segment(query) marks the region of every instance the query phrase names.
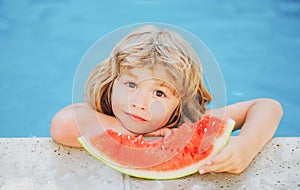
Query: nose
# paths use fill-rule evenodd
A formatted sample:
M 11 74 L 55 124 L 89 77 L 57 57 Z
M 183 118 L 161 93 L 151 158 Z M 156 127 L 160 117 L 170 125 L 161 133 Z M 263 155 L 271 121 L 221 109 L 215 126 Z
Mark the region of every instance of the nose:
M 138 109 L 142 111 L 143 111 L 147 110 L 149 102 L 148 99 L 149 99 L 146 94 L 139 90 L 138 90 L 134 92 L 131 92 L 129 95 L 129 105 L 133 108 Z

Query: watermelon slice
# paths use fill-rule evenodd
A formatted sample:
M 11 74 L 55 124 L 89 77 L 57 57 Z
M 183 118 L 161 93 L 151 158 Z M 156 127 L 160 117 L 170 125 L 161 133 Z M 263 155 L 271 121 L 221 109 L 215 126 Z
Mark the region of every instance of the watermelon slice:
M 95 135 L 87 135 L 79 137 L 78 140 L 87 151 L 95 157 L 114 169 L 126 174 L 140 178 L 151 179 L 174 179 L 186 176 L 197 172 L 201 166 L 205 164 L 207 160 L 218 153 L 227 143 L 235 123 L 232 119 L 227 118 L 223 120 L 209 115 L 202 118 L 199 122 L 193 123 L 185 123 L 172 132 L 170 136 L 164 139 L 149 140 L 141 136 L 128 136 L 111 130 Z

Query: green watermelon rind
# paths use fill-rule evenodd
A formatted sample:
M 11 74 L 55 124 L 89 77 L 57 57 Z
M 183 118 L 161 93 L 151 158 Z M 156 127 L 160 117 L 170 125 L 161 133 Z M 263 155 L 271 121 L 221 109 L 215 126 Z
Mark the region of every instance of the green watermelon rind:
M 112 168 L 120 172 L 134 177 L 146 179 L 160 179 L 164 180 L 171 179 L 176 179 L 184 177 L 191 175 L 195 173 L 199 170 L 201 166 L 205 165 L 206 161 L 208 160 L 217 154 L 225 147 L 229 140 L 233 129 L 235 124 L 235 121 L 227 117 L 225 129 L 222 135 L 217 138 L 214 144 L 214 147 L 212 151 L 209 156 L 202 160 L 198 162 L 180 169 L 158 172 L 160 171 L 152 171 L 146 170 L 142 168 L 129 168 L 116 165 L 107 158 L 103 157 L 103 155 L 96 154 L 93 149 L 86 140 L 86 138 L 82 136 L 78 138 L 79 143 L 81 144 L 86 151 L 100 161 Z

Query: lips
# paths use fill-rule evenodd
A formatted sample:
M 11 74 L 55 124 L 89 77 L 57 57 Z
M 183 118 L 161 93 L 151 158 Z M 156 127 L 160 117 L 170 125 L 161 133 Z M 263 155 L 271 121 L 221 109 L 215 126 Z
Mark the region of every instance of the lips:
M 142 117 L 131 113 L 126 112 L 124 113 L 133 119 L 139 121 L 148 121 L 146 119 Z

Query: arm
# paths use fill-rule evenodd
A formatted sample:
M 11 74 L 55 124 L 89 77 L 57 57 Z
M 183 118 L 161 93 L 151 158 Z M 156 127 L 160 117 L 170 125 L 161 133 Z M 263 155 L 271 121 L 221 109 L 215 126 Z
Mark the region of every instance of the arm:
M 76 120 L 74 116 L 73 110 L 76 105 L 71 105 L 64 108 L 55 114 L 52 120 L 50 127 L 50 134 L 52 138 L 52 139 L 58 143 L 68 146 L 75 147 L 81 147 L 80 143 L 76 140 L 80 135 L 76 125 Z
M 227 146 L 214 158 L 207 163 L 207 165 L 200 169 L 200 173 L 204 173 L 213 171 L 216 172 L 220 172 L 239 173 L 246 169 L 252 160 L 256 155 L 265 145 L 273 136 L 278 126 L 282 116 L 283 112 L 281 105 L 277 101 L 270 99 L 256 99 L 249 101 L 233 104 L 226 107 L 226 115 L 230 117 L 236 121 L 236 125 L 235 129 L 241 128 L 239 135 L 231 138 Z
M 77 126 L 81 126 L 81 130 L 94 129 L 101 126 L 107 128 L 115 128 L 119 126 L 115 118 L 98 112 L 93 109 L 88 105 L 84 103 L 79 103 L 81 104 L 76 104 L 70 105 L 57 112 L 53 118 L 51 123 L 50 130 L 51 137 L 58 143 L 68 146 L 75 147 L 81 147 L 80 143 L 77 140 L 78 137 L 81 136 Z M 76 118 L 74 114 L 74 113 L 76 113 Z
M 271 99 L 256 99 L 248 101 L 234 104 L 227 106 L 225 111 L 227 116 L 235 120 L 236 122 L 235 129 L 241 129 L 239 136 L 242 136 L 251 140 L 255 140 L 260 148 L 259 150 L 271 139 L 276 131 L 280 121 L 283 114 L 282 108 L 279 102 Z

